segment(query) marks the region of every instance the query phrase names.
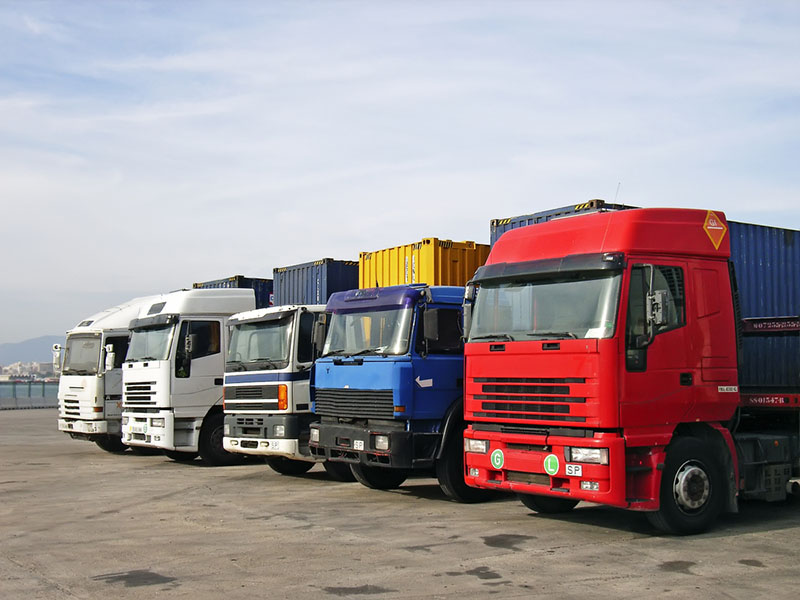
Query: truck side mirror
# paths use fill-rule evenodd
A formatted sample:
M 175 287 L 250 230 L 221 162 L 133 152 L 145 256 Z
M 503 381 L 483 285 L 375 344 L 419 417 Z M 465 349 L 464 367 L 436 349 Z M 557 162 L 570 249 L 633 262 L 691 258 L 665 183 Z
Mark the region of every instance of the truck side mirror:
M 106 355 L 105 356 L 105 371 L 112 371 L 115 367 L 115 356 L 114 347 L 111 343 L 105 346 Z
M 424 311 L 423 316 L 424 339 L 428 342 L 433 341 L 439 341 L 439 324 L 438 326 L 439 309 L 433 309 L 429 308 Z
M 56 373 L 60 372 L 61 368 L 61 352 L 62 348 L 60 344 L 53 344 L 52 349 L 53 359 L 52 357 L 54 372 Z
M 321 315 L 314 323 L 312 335 L 313 352 L 314 358 L 318 357 L 321 353 L 324 346 L 327 328 L 326 319 L 326 315 Z
M 191 359 L 193 349 L 197 344 L 198 338 L 198 334 L 188 334 L 185 340 L 185 352 L 187 359 Z
M 646 308 L 647 320 L 650 322 L 654 329 L 667 324 L 667 317 L 665 311 L 668 298 L 666 290 L 656 290 L 648 293 Z

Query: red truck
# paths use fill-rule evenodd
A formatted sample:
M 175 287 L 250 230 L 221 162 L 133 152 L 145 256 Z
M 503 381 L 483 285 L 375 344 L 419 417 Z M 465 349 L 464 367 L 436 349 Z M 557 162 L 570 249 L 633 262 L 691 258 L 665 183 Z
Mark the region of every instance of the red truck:
M 581 500 L 645 512 L 656 529 L 680 535 L 708 530 L 723 511 L 736 512 L 739 497 L 781 501 L 797 485 L 800 468 L 800 248 L 800 232 L 727 221 L 722 211 L 644 208 L 577 214 L 509 231 L 496 240 L 486 264 L 477 271 L 465 292 L 465 480 L 470 486 L 515 492 L 526 507 L 542 513 L 568 512 Z

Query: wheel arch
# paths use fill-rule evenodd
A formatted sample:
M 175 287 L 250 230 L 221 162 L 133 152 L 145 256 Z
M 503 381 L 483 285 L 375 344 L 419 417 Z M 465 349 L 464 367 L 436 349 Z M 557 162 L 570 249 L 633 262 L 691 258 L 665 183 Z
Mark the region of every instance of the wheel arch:
M 463 436 L 463 427 L 464 423 L 463 408 L 464 404 L 461 396 L 449 406 L 443 418 L 443 426 L 441 427 L 442 435 L 435 453 L 435 459 L 439 460 L 443 454 L 448 442 L 452 436 L 457 435 Z

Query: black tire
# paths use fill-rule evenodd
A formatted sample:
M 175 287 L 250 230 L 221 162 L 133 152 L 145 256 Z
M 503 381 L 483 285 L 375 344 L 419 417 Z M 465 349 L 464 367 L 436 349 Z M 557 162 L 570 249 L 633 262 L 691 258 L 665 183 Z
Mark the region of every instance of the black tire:
M 185 452 L 165 450 L 164 455 L 174 461 L 179 462 L 189 462 L 194 461 L 197 457 L 199 453 L 193 452 Z
M 289 459 L 284 457 L 274 456 L 268 456 L 266 459 L 266 463 L 275 471 L 284 475 L 300 475 L 305 473 L 311 469 L 314 465 L 313 462 Z
M 94 439 L 96 445 L 103 450 L 110 453 L 122 453 L 128 448 L 122 441 L 121 437 L 109 435 L 108 435 Z
M 580 501 L 566 498 L 526 494 L 517 494 L 520 500 L 528 509 L 544 514 L 556 514 L 570 512 Z
M 223 448 L 224 426 L 224 414 L 221 412 L 216 412 L 206 417 L 200 431 L 198 447 L 200 456 L 207 465 L 214 466 L 226 466 L 244 463 L 243 455 L 234 454 L 227 451 Z
M 145 447 L 141 446 L 128 446 L 132 453 L 141 456 L 149 456 L 162 454 L 164 452 L 158 448 Z
M 451 499 L 461 503 L 474 503 L 488 501 L 497 494 L 492 491 L 468 486 L 465 481 L 465 471 L 462 428 L 451 432 L 442 456 L 435 464 L 435 475 L 443 492 Z
M 323 467 L 330 478 L 336 481 L 347 482 L 354 482 L 356 480 L 348 463 L 326 461 L 323 462 Z
M 697 438 L 685 437 L 673 440 L 668 448 L 664 469 L 662 473 L 660 493 L 660 507 L 658 511 L 647 513 L 648 520 L 654 527 L 662 532 L 679 535 L 688 535 L 700 533 L 710 528 L 722 512 L 726 487 L 723 469 L 718 458 L 710 445 Z
M 350 464 L 352 474 L 356 481 L 369 488 L 383 490 L 397 488 L 407 479 L 408 473 L 406 469 L 375 467 L 358 464 Z

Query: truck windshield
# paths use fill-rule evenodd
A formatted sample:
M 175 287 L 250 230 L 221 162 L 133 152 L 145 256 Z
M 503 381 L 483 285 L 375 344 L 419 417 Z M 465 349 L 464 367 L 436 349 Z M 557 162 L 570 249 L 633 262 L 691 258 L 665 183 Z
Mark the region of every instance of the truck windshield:
M 62 374 L 69 375 L 94 375 L 98 373 L 101 347 L 101 337 L 98 335 L 75 335 L 67 337 L 65 347 L 62 371 Z
M 293 318 L 291 314 L 281 319 L 250 323 L 237 324 L 233 327 L 226 365 L 226 371 L 234 371 L 276 369 L 283 369 L 288 366 Z
M 585 338 L 608 338 L 614 334 L 620 286 L 621 273 L 600 276 L 585 273 L 567 277 L 560 275 L 551 279 L 481 285 L 476 295 L 468 341 L 554 339 Z
M 403 308 L 357 312 L 333 313 L 322 355 L 344 355 L 349 356 L 370 354 L 401 355 L 408 352 L 413 308 Z
M 141 360 L 166 360 L 169 356 L 170 345 L 175 326 L 170 324 L 132 330 L 131 338 L 129 348 L 126 357 L 126 362 Z

